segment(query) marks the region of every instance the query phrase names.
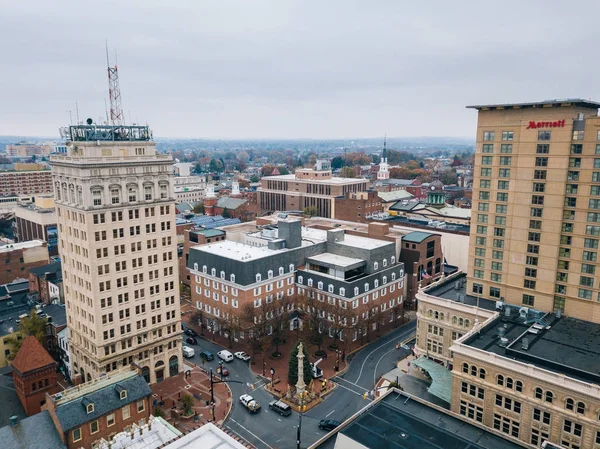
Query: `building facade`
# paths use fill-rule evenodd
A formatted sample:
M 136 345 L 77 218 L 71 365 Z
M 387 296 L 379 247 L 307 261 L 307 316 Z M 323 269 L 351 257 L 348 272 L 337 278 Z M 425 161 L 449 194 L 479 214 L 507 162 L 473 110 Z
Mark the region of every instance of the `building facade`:
M 49 261 L 48 247 L 46 242 L 39 240 L 33 240 L 24 242 L 0 246 L 0 258 L 4 260 L 3 269 L 0 273 L 0 285 L 9 283 L 18 278 L 28 279 L 30 269 L 42 266 L 47 265 Z
M 335 218 L 340 220 L 367 223 L 373 215 L 383 212 L 383 205 L 376 191 L 371 191 L 348 193 L 343 197 L 339 197 L 335 198 Z
M 261 185 L 258 192 L 259 203 L 262 210 L 271 212 L 278 211 L 314 209 L 316 215 L 328 218 L 335 217 L 336 213 L 335 206 L 335 198 L 351 193 L 363 192 L 367 190 L 369 181 L 365 179 L 355 178 L 345 178 L 333 177 L 330 167 L 322 161 L 318 161 L 315 169 L 298 168 L 294 174 L 263 177 L 261 181 Z
M 468 290 L 475 294 L 545 311 L 560 310 L 569 316 L 600 322 L 600 283 L 596 276 L 600 227 L 600 119 L 597 113 L 599 103 L 578 99 L 564 99 L 537 103 L 473 106 L 478 111 L 477 140 L 472 205 L 473 214 L 469 252 Z
M 34 204 L 22 204 L 14 208 L 15 217 L 15 221 L 13 225 L 14 231 L 14 237 L 16 242 L 22 242 L 32 240 L 42 240 L 47 242 L 50 255 L 58 255 L 58 238 L 56 212 L 54 206 L 54 198 L 36 197 Z
M 0 196 L 13 196 L 39 194 L 47 194 L 52 192 L 52 175 L 50 170 L 37 170 L 33 171 L 0 171 Z
M 17 144 L 6 145 L 6 153 L 8 157 L 19 158 L 30 158 L 33 156 L 39 156 L 41 157 L 49 155 L 53 149 L 53 145 L 45 145 L 26 143 L 17 143 Z
M 83 381 L 88 381 L 134 362 L 140 366 L 147 381 L 155 383 L 182 370 L 179 330 L 180 313 L 172 163 L 171 156 L 157 154 L 148 126 L 127 126 L 123 130 L 110 126 L 79 125 L 68 128 L 69 141 L 67 154 L 51 156 L 59 232 L 61 236 L 59 250 L 62 262 L 64 291 L 68 319 L 72 372 Z

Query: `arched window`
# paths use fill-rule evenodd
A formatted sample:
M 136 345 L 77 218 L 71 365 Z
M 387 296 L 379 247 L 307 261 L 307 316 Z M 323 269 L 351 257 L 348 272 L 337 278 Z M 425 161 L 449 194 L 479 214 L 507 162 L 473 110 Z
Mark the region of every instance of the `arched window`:
M 221 270 L 220 273 L 220 277 L 221 279 L 225 279 L 225 271 Z
M 303 283 L 303 276 L 298 276 L 298 283 L 301 284 Z
M 378 262 L 374 262 L 374 270 L 378 270 Z
M 261 274 L 259 273 L 257 273 L 255 277 L 256 281 L 256 282 L 260 282 L 262 278 Z
M 329 284 L 328 287 L 328 292 L 330 293 L 334 293 L 334 286 L 333 284 Z
M 203 273 L 207 273 L 207 266 L 205 265 L 204 264 L 202 269 Z
M 162 199 L 166 199 L 168 196 L 168 183 L 164 181 L 160 181 L 159 183 L 160 193 L 160 198 Z
M 369 289 L 369 285 L 370 284 L 366 283 L 364 285 L 364 290 L 366 293 Z
M 383 261 L 383 267 L 387 267 L 387 259 L 384 258 Z
M 572 398 L 567 398 L 565 402 L 565 408 L 568 410 L 574 411 L 575 405 L 575 404 Z
M 56 199 L 60 201 L 62 196 L 61 195 L 60 184 L 58 183 L 55 184 Z
M 477 376 L 477 368 L 475 366 L 471 366 L 471 375 L 473 376 Z
M 111 203 L 114 204 L 119 204 L 121 199 L 120 196 L 120 187 L 118 186 L 111 186 L 110 190 L 111 196 Z
M 268 277 L 269 279 L 273 277 L 273 270 L 268 270 Z
M 433 314 L 433 312 L 430 308 L 428 311 L 428 317 L 431 318 L 432 318 Z
M 387 276 L 383 276 L 382 281 L 383 284 L 386 284 L 387 282 Z
M 392 273 L 391 276 L 392 281 L 395 281 L 396 279 L 396 273 Z
M 212 276 L 216 276 L 216 268 L 212 268 L 211 270 L 211 274 Z
M 540 387 L 536 387 L 534 390 L 534 397 L 541 400 L 543 396 L 543 392 L 541 388 Z
M 345 296 L 345 288 L 341 287 L 340 287 L 339 291 L 339 295 L 341 296 Z
M 512 389 L 513 387 L 513 379 L 509 377 L 507 377 L 506 380 L 506 387 Z
M 523 390 L 523 384 L 522 382 L 517 380 L 515 383 L 515 390 L 518 392 L 522 392 Z
M 392 256 L 391 259 L 391 263 L 393 266 L 396 262 L 396 260 L 395 256 Z
M 354 289 L 354 294 L 355 296 L 359 294 L 359 289 L 360 288 L 356 287 Z
M 314 286 L 313 285 L 313 279 L 311 278 L 309 278 L 307 282 L 307 285 L 310 287 Z
M 469 328 L 470 326 L 470 320 L 466 319 L 465 320 L 465 327 Z
M 290 264 L 289 266 L 289 270 L 290 272 L 294 272 L 294 264 Z
M 323 285 L 324 285 L 322 281 L 319 281 L 317 285 L 317 288 L 321 290 L 323 290 Z
M 457 325 L 458 319 L 456 316 L 453 316 L 452 319 L 452 323 L 453 325 Z
M 581 414 L 585 414 L 585 404 L 582 402 L 577 402 L 576 411 L 577 413 Z
M 463 327 L 464 325 L 464 320 L 462 317 L 458 319 L 458 322 L 459 326 Z
M 462 366 L 462 372 L 466 374 L 470 373 L 469 372 L 469 365 L 467 363 L 463 363 Z
M 435 273 L 440 273 L 441 269 L 441 259 L 439 258 L 437 258 L 435 264 Z
M 235 282 L 235 274 L 231 274 L 230 276 L 230 280 L 231 282 Z
M 137 185 L 133 184 L 128 184 L 127 186 L 128 198 L 128 202 L 137 202 L 138 189 Z
M 379 281 L 380 280 L 376 279 L 374 281 L 374 286 L 376 289 L 379 285 Z
M 196 270 L 197 272 L 198 268 L 198 263 L 194 263 L 194 270 Z
M 546 391 L 545 394 L 545 401 L 549 403 L 552 403 L 553 401 L 553 396 L 554 396 L 552 392 L 548 391 Z
M 504 386 L 504 376 L 502 375 L 498 375 L 497 378 L 497 384 L 501 386 Z
M 144 183 L 144 198 L 146 201 L 150 201 L 153 199 L 154 195 L 154 185 L 151 183 Z
M 445 321 L 445 314 L 442 312 L 441 311 L 439 319 L 443 321 L 444 319 Z
M 437 321 L 439 318 L 439 313 L 440 312 L 436 311 L 434 313 L 434 317 Z
M 283 275 L 284 273 L 284 269 L 283 267 L 279 267 L 279 275 Z
M 483 369 L 479 369 L 479 377 L 480 379 L 484 379 L 484 381 L 486 377 L 486 373 L 485 369 L 481 368 Z

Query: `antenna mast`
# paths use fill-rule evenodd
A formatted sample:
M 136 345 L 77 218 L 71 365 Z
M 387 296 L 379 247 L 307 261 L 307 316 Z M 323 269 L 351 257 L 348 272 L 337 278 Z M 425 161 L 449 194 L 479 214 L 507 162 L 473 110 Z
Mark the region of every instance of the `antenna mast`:
M 110 65 L 108 53 L 108 47 L 106 43 L 106 52 L 109 88 L 110 116 L 110 122 L 114 125 L 124 125 L 124 115 L 121 102 L 121 95 L 120 91 L 117 65 L 115 64 L 113 68 Z

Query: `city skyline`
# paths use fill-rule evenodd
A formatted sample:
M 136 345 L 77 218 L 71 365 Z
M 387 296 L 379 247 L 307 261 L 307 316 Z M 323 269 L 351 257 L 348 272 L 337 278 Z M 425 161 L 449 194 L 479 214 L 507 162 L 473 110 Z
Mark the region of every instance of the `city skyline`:
M 34 9 L 16 4 L 6 5 L 0 23 L 0 34 L 5 42 L 13 42 L 1 64 L 5 80 L 0 90 L 5 105 L 0 110 L 0 135 L 54 136 L 58 127 L 69 123 L 69 109 L 75 120 L 77 102 L 80 119 L 104 117 L 107 82 L 104 48 L 107 39 L 112 62 L 117 49 L 124 111 L 128 122 L 150 123 L 157 135 L 166 138 L 312 138 L 377 137 L 381 135 L 471 137 L 475 130 L 475 115 L 463 107 L 467 104 L 537 101 L 560 97 L 593 98 L 593 70 L 571 71 L 553 52 L 567 53 L 572 60 L 585 59 L 598 32 L 591 24 L 593 11 L 583 17 L 575 11 L 540 8 L 541 3 L 507 5 L 490 16 L 483 5 L 471 4 L 459 9 L 442 3 L 427 11 L 421 6 L 379 2 L 365 6 L 351 2 L 305 3 L 264 1 L 158 5 L 109 3 L 90 14 L 72 1 L 50 6 L 41 2 Z M 10 39 L 16 35 L 28 35 L 27 39 Z M 470 17 L 487 17 L 481 21 L 472 21 Z

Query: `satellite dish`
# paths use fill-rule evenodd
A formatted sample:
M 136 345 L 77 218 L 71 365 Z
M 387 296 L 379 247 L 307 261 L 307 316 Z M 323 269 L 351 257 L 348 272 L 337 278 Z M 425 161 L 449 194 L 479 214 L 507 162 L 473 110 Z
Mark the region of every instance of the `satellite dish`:
M 93 122 L 92 118 L 87 118 L 86 123 L 89 125 L 91 125 Z

